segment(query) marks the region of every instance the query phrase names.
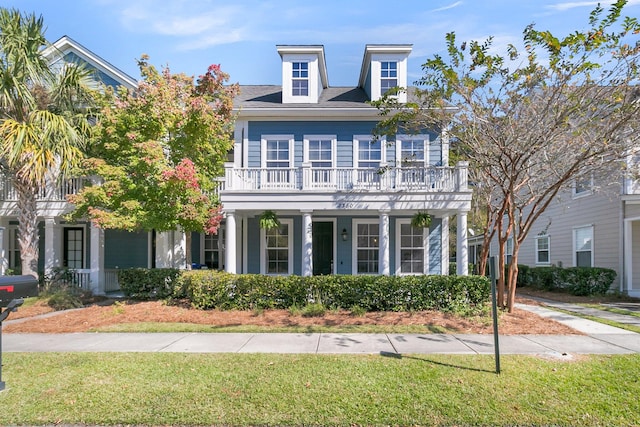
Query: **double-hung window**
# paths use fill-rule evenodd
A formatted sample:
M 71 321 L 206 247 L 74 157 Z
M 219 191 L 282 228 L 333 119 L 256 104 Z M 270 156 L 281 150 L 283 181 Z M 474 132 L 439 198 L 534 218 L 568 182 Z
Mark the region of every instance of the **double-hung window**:
M 381 81 L 380 79 L 381 86 L 381 94 L 383 95 L 389 90 L 397 86 L 398 86 L 397 73 L 397 61 L 381 61 Z
M 283 135 L 267 135 L 262 137 L 262 166 L 263 170 L 262 182 L 263 186 L 288 188 L 296 184 L 291 180 L 294 176 L 291 170 L 292 166 L 293 146 L 293 136 Z
M 15 270 L 21 270 L 21 255 L 19 243 L 18 239 L 19 235 L 18 229 L 15 227 L 11 227 L 7 229 L 9 237 L 8 238 L 9 247 L 8 250 L 8 268 Z
M 578 267 L 593 267 L 593 226 L 586 226 L 573 229 L 574 251 L 574 265 Z
M 276 275 L 284 275 L 293 274 L 293 221 L 290 219 L 280 219 L 281 226 L 279 228 L 263 230 L 263 237 L 262 241 L 264 245 L 262 251 L 262 268 L 263 274 Z
M 536 264 L 546 265 L 550 265 L 550 237 L 547 235 L 540 235 L 542 236 L 537 236 L 535 241 L 536 247 Z
M 307 62 L 292 62 L 292 96 L 308 96 L 309 92 L 308 87 L 309 87 L 308 64 Z
M 305 136 L 304 141 L 304 151 L 305 163 L 309 164 L 311 168 L 311 180 L 312 184 L 328 184 L 333 182 L 332 177 L 333 175 L 334 161 L 335 136 Z
M 383 162 L 383 144 L 381 140 L 374 140 L 370 137 L 359 138 L 357 137 L 355 146 L 356 150 L 354 157 L 356 160 L 356 175 L 355 180 L 357 186 L 373 186 L 380 182 L 380 168 Z
M 224 232 L 224 228 L 219 228 L 217 234 L 205 234 L 203 241 L 204 245 L 203 252 L 204 263 L 208 269 L 221 270 L 224 268 L 223 262 L 224 256 L 223 252 Z
M 399 259 L 399 265 L 397 269 L 398 273 L 403 275 L 416 274 L 425 274 L 426 256 L 428 249 L 427 234 L 427 230 L 423 228 L 416 228 L 411 226 L 409 218 L 406 220 L 398 220 L 397 229 L 398 237 L 397 259 Z
M 355 259 L 353 273 L 356 274 L 378 274 L 379 270 L 379 222 L 370 222 L 359 220 L 354 220 L 354 228 L 356 231 L 355 235 L 354 256 Z
M 400 182 L 405 185 L 416 185 L 423 186 L 426 182 L 426 169 L 427 157 L 426 146 L 428 139 L 420 137 L 405 137 L 399 136 L 397 139 L 398 151 L 396 152 L 399 157 L 400 172 Z

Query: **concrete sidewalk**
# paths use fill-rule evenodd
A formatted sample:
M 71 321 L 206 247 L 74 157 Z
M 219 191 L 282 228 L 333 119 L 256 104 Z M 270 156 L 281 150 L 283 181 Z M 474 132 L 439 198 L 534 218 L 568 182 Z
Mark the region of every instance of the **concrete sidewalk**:
M 8 352 L 178 352 L 201 353 L 294 353 L 329 354 L 494 354 L 494 335 L 468 334 L 383 334 L 295 333 L 68 333 L 64 334 L 3 334 L 3 351 Z M 602 324 L 538 306 L 518 304 L 517 307 L 565 324 L 586 335 L 499 335 L 500 354 L 543 354 L 560 357 L 568 357 L 572 354 L 623 354 L 640 353 L 640 334 Z

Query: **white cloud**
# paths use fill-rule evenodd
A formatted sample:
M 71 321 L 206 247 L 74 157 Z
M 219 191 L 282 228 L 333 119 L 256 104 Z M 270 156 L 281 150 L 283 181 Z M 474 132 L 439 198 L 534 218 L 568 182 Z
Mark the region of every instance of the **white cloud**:
M 432 10 L 431 12 L 438 12 L 448 10 L 462 5 L 464 3 L 461 1 L 457 1 L 453 3 L 449 5 L 448 5 L 438 8 Z

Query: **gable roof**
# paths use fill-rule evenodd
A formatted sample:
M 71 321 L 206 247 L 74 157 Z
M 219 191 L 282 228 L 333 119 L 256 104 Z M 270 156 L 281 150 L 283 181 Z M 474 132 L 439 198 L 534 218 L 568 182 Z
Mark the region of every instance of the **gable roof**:
M 122 71 L 69 37 L 65 35 L 43 50 L 42 53 L 52 64 L 62 60 L 66 62 L 78 62 L 86 64 L 87 66 L 96 71 L 96 78 L 106 85 L 115 86 L 120 85 L 132 90 L 137 87 L 137 80 Z

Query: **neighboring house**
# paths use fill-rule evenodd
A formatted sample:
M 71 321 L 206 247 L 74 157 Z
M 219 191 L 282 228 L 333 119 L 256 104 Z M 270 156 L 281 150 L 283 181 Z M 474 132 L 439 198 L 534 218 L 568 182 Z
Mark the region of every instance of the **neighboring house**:
M 616 271 L 617 275 L 614 285 L 616 289 L 631 296 L 640 297 L 640 182 L 632 179 L 623 179 L 619 185 L 603 185 L 604 188 L 596 188 L 597 182 L 590 180 L 574 184 L 571 190 L 564 193 L 556 198 L 536 222 L 520 248 L 517 263 L 533 267 L 554 266 L 569 267 L 577 266 L 610 268 Z M 508 240 L 506 256 L 509 260 L 512 253 L 512 244 Z M 497 255 L 497 245 L 494 240 L 491 249 L 491 255 Z
M 456 215 L 458 274 L 467 274 L 467 213 L 470 208 L 471 192 L 467 185 L 467 163 L 449 167 L 447 136 L 431 130 L 420 135 L 396 135 L 395 140 L 374 140 L 372 133 L 380 115 L 367 101 L 379 99 L 388 88 L 407 85 L 407 61 L 412 45 L 366 45 L 356 87 L 330 87 L 323 46 L 276 46 L 282 60 L 282 85 L 273 86 L 243 86 L 234 104 L 238 114 L 235 131 L 235 146 L 219 191 L 225 218 L 217 235 L 194 234 L 191 244 L 195 266 L 241 273 L 316 275 L 321 274 L 448 274 L 449 219 Z M 79 284 L 98 294 L 119 289 L 115 273 L 119 268 L 142 267 L 185 267 L 185 239 L 183 233 L 130 232 L 100 229 L 88 223 L 67 223 L 62 216 L 71 209 L 64 196 L 77 190 L 83 181 L 76 178 L 48 191 L 40 200 L 40 271 L 50 271 L 58 266 L 74 269 Z M 53 63 L 82 61 L 95 71 L 96 80 L 107 85 L 134 88 L 136 81 L 69 38 L 64 36 L 45 52 Z M 14 195 L 9 178 L 3 180 L 0 196 L 0 226 L 3 230 L 1 271 L 20 268 Z M 281 224 L 280 230 L 260 230 L 259 218 L 266 211 L 275 211 Z M 410 227 L 411 216 L 426 211 L 434 218 L 427 229 Z M 401 93 L 398 100 L 405 103 L 407 95 Z

